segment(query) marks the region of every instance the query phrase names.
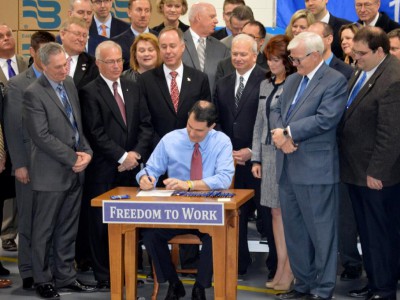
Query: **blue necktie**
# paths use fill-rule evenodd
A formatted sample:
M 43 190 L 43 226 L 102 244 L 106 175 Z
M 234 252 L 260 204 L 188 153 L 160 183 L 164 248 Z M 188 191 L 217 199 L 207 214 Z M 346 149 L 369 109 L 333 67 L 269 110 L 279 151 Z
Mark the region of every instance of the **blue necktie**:
M 12 67 L 11 63 L 12 61 L 11 59 L 7 59 L 8 68 L 8 72 L 9 78 L 10 79 L 15 76 L 16 76 L 16 74 L 13 68 Z
M 77 150 L 79 143 L 79 133 L 75 119 L 73 114 L 73 110 L 71 105 L 69 101 L 65 90 L 62 84 L 61 83 L 57 86 L 57 90 L 60 96 L 61 101 L 64 107 L 65 111 L 72 126 L 74 130 L 75 140 L 75 147 Z
M 347 110 L 359 92 L 363 85 L 366 79 L 366 72 L 361 72 L 364 74 L 362 74 L 360 79 L 354 87 L 349 97 L 346 105 Z
M 307 86 L 309 80 L 307 76 L 304 76 L 301 83 L 300 82 L 300 87 L 297 96 L 290 106 L 288 111 L 287 113 L 286 120 L 288 119 L 292 111 L 296 105 L 298 101 L 304 92 Z

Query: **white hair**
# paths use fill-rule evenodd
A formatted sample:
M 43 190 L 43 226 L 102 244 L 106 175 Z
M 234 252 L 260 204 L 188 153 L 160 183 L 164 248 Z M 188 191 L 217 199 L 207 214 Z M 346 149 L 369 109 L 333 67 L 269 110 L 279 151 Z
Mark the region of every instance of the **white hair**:
M 244 34 L 242 33 L 235 36 L 232 41 L 232 46 L 237 42 L 241 41 L 248 42 L 251 44 L 251 49 L 256 55 L 258 52 L 257 47 L 257 43 L 254 38 L 246 34 Z
M 304 44 L 306 48 L 306 53 L 309 54 L 307 53 L 317 52 L 322 55 L 324 50 L 324 45 L 321 36 L 313 32 L 301 32 L 301 33 L 294 37 L 290 42 L 287 48 L 289 51 L 293 49 L 298 47 L 300 44 Z

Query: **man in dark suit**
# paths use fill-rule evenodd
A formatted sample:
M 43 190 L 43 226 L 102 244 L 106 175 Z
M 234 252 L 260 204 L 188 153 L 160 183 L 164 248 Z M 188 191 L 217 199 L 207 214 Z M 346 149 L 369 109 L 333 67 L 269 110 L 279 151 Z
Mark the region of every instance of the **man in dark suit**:
M 60 36 L 65 53 L 66 51 L 67 57 L 68 75 L 73 78 L 76 88 L 79 90 L 98 75 L 98 69 L 95 63 L 95 58 L 84 52 L 87 39 L 88 39 L 88 30 L 84 21 L 75 17 L 71 17 L 65 22 L 63 24 L 60 31 Z
M 68 11 L 68 17 L 74 17 L 82 19 L 86 22 L 87 28 L 90 28 L 93 18 L 93 12 L 92 5 L 89 0 L 71 0 L 70 3 L 70 7 Z M 107 37 L 101 36 L 97 34 L 93 34 L 88 37 L 85 48 L 85 52 L 93 56 L 95 55 L 95 50 L 98 44 L 108 39 Z M 56 38 L 56 41 L 61 44 L 62 43 L 59 34 Z
M 272 109 L 270 117 L 273 141 L 277 147 L 276 168 L 288 256 L 295 281 L 293 290 L 277 295 L 282 299 L 331 299 L 335 288 L 337 265 L 337 215 L 339 196 L 339 162 L 336 138 L 336 129 L 345 107 L 347 92 L 347 82 L 344 76 L 326 65 L 322 57 L 324 45 L 320 36 L 312 32 L 302 32 L 289 42 L 288 49 L 291 53 L 289 57 L 297 69 L 297 73 L 290 75 L 286 80 L 277 105 Z
M 0 25 L 0 35 L 1 39 L 0 46 L 0 78 L 1 92 L 4 93 L 4 89 L 7 84 L 9 79 L 18 74 L 26 70 L 28 66 L 28 63 L 26 59 L 20 55 L 16 54 L 16 42 L 12 32 L 11 28 L 4 24 Z M 1 230 L 2 248 L 7 251 L 17 251 L 17 246 L 15 242 L 17 234 L 17 214 L 14 185 L 3 184 L 4 194 L 6 194 L 10 196 L 4 200 L 4 218 L 2 224 L 0 224 Z M 11 176 L 11 170 L 8 168 L 12 165 L 8 163 L 6 164 L 7 170 L 2 174 L 3 178 L 8 177 L 9 182 L 13 182 L 15 180 Z M 3 116 L 1 115 L 1 121 Z
M 43 75 L 29 86 L 24 93 L 23 112 L 23 121 L 32 140 L 30 163 L 30 178 L 33 192 L 32 229 L 32 269 L 37 294 L 43 298 L 51 298 L 60 297 L 56 289 L 79 292 L 91 292 L 95 289 L 84 285 L 76 278 L 76 272 L 73 264 L 75 255 L 75 240 L 77 232 L 84 170 L 91 160 L 92 152 L 82 130 L 82 126 L 78 94 L 72 79 L 67 76 L 66 57 L 61 45 L 54 43 L 47 43 L 38 50 L 43 69 Z M 50 265 L 50 254 L 53 260 Z
M 229 20 L 233 10 L 238 6 L 241 5 L 245 5 L 245 1 L 243 0 L 224 0 L 223 7 L 223 18 L 226 27 L 223 27 L 212 34 L 213 37 L 219 40 L 221 40 L 226 37 L 232 34 L 232 32 L 230 28 L 230 22 Z
M 84 189 L 84 206 L 89 209 L 89 235 L 94 274 L 99 289 L 109 289 L 110 285 L 108 241 L 108 232 L 107 225 L 102 223 L 102 209 L 90 207 L 90 200 L 96 196 L 105 192 L 117 186 L 131 186 L 135 184 L 132 180 L 139 170 L 139 163 L 149 156 L 153 133 L 150 116 L 145 99 L 141 97 L 139 87 L 131 81 L 120 78 L 122 71 L 122 52 L 120 46 L 112 41 L 107 41 L 100 44 L 96 51 L 96 63 L 99 67 L 100 75 L 81 90 L 79 94 L 81 100 L 84 131 L 94 152 L 94 157 L 86 172 L 86 179 Z
M 341 46 L 341 40 L 339 34 L 340 29 L 342 25 L 351 23 L 350 21 L 337 17 L 333 15 L 328 11 L 327 6 L 328 0 L 315 0 L 313 1 L 309 0 L 305 0 L 305 4 L 307 9 L 313 14 L 316 21 L 320 21 L 328 24 L 332 27 L 333 33 L 332 51 L 336 57 L 343 59 L 343 52 Z
M 159 36 L 160 54 L 161 58 L 164 63 L 159 67 L 144 73 L 138 78 L 138 82 L 142 91 L 142 95 L 146 101 L 149 108 L 152 119 L 152 123 L 155 131 L 154 146 L 158 143 L 161 138 L 167 133 L 173 130 L 183 128 L 186 126 L 189 111 L 196 101 L 201 100 L 211 100 L 210 91 L 207 75 L 202 72 L 189 67 L 182 63 L 182 57 L 185 47 L 183 34 L 181 30 L 171 27 L 167 27 L 161 31 Z M 171 97 L 171 84 L 174 80 L 173 89 L 177 88 L 178 97 Z M 176 79 L 172 79 L 172 72 L 176 72 Z
M 128 28 L 120 34 L 111 39 L 121 46 L 124 63 L 123 68 L 125 70 L 129 69 L 130 57 L 130 48 L 134 41 L 136 36 L 142 33 L 149 32 L 157 36 L 158 36 L 158 32 L 153 30 L 148 27 L 150 20 L 152 8 L 151 2 L 148 0 L 129 0 L 128 7 L 128 15 L 131 20 L 131 24 L 129 28 Z
M 189 12 L 189 18 L 190 28 L 184 34 L 185 46 L 185 51 L 182 60 L 184 64 L 201 71 L 207 74 L 209 81 L 211 92 L 214 90 L 216 69 L 219 62 L 230 54 L 229 49 L 214 37 L 210 36 L 214 31 L 215 27 L 218 22 L 215 8 L 212 4 L 199 2 L 192 5 Z
M 111 15 L 111 11 L 112 5 L 114 0 L 91 0 L 94 13 L 93 20 L 90 26 L 89 31 L 90 36 L 100 35 L 107 38 L 111 38 L 120 34 L 129 28 L 129 24 Z
M 23 95 L 26 88 L 39 77 L 42 75 L 42 66 L 38 55 L 38 51 L 41 46 L 47 43 L 55 41 L 55 37 L 51 33 L 43 31 L 38 31 L 31 36 L 30 54 L 33 59 L 33 64 L 25 71 L 10 79 L 8 84 L 4 107 L 4 128 L 12 164 L 12 170 L 15 177 L 16 199 L 17 203 L 18 223 L 19 240 L 18 245 L 18 266 L 20 275 L 23 281 L 23 289 L 32 289 L 33 285 L 31 239 L 32 204 L 32 188 L 30 182 L 30 167 L 29 163 L 31 152 L 31 142 L 27 130 L 22 121 Z
M 260 180 L 255 178 L 251 172 L 251 159 L 252 136 L 258 107 L 259 91 L 260 82 L 265 79 L 265 70 L 256 65 L 257 53 L 257 43 L 253 38 L 245 34 L 239 34 L 234 39 L 232 43 L 232 63 L 236 71 L 232 74 L 224 77 L 217 82 L 213 101 L 217 107 L 219 115 L 219 121 L 220 129 L 230 137 L 233 145 L 233 156 L 237 163 L 235 175 L 235 188 L 247 188 L 254 189 L 256 193 L 254 197 L 240 208 L 239 229 L 239 262 L 238 269 L 239 275 L 244 275 L 252 261 L 249 252 L 247 237 L 247 231 L 248 217 L 250 212 L 254 211 L 254 206 L 258 210 L 260 218 L 266 222 L 263 225 L 264 229 L 270 229 L 266 233 L 271 252 L 269 257 L 270 263 L 267 262 L 268 268 L 274 273 L 276 266 L 276 255 L 275 248 L 271 226 L 271 216 L 266 207 L 260 205 Z
M 264 26 L 261 22 L 257 21 L 249 21 L 243 26 L 242 33 L 252 36 L 256 40 L 257 44 L 257 49 L 258 53 L 257 57 L 256 64 L 267 71 L 269 70 L 269 66 L 268 66 L 266 57 L 262 51 L 262 47 L 265 43 L 266 31 Z M 222 78 L 235 72 L 235 69 L 232 63 L 231 57 L 227 57 L 220 61 L 218 64 L 215 77 L 215 82 Z
M 400 135 L 398 123 L 398 116 L 400 112 L 400 104 L 398 97 L 400 90 L 400 63 L 395 57 L 389 54 L 390 45 L 389 40 L 382 29 L 374 27 L 365 27 L 355 35 L 353 49 L 359 70 L 354 75 L 349 83 L 349 97 L 346 110 L 339 127 L 340 153 L 340 173 L 342 181 L 347 183 L 358 226 L 363 255 L 365 269 L 369 281 L 368 286 L 364 288 L 366 299 L 396 299 L 397 282 L 398 278 L 397 268 L 399 259 L 399 244 L 400 186 Z
M 331 26 L 327 23 L 321 21 L 317 21 L 309 26 L 307 31 L 316 33 L 323 39 L 324 47 L 323 58 L 327 65 L 341 73 L 345 76 L 348 81 L 353 73 L 353 68 L 336 57 L 332 50 L 333 36 L 333 30 Z
M 380 4 L 380 0 L 355 0 L 355 7 L 356 13 L 359 18 L 357 22 L 362 24 L 365 26 L 373 26 L 378 27 L 382 29 L 387 33 L 395 29 L 400 27 L 399 23 L 392 20 L 389 17 L 385 12 L 379 12 Z

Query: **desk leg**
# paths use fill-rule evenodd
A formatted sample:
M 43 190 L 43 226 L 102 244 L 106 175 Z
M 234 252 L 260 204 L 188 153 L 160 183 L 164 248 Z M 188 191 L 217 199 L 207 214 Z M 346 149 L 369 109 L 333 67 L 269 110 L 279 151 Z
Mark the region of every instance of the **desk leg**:
M 123 243 L 122 224 L 109 224 L 108 227 L 109 240 L 110 266 L 111 292 L 111 300 L 122 300 L 123 292 L 123 288 L 122 284 L 123 280 Z
M 136 289 L 137 285 L 136 279 L 137 275 L 137 231 L 135 228 L 134 230 L 125 232 L 125 249 L 124 253 L 125 263 L 125 279 L 126 295 L 126 299 L 136 299 L 137 291 Z
M 237 285 L 238 263 L 238 237 L 239 233 L 238 230 L 239 224 L 239 220 L 238 211 L 230 211 L 227 217 L 227 225 L 226 229 L 227 233 L 227 239 L 229 242 L 229 246 L 227 247 L 226 264 L 226 283 L 227 299 L 232 300 L 237 300 Z
M 225 226 L 214 226 L 212 229 L 213 234 L 212 235 L 213 259 L 214 285 L 214 296 L 215 300 L 223 300 L 230 299 L 226 297 L 226 268 L 227 270 L 226 261 L 226 256 L 227 240 L 226 233 L 227 231 Z

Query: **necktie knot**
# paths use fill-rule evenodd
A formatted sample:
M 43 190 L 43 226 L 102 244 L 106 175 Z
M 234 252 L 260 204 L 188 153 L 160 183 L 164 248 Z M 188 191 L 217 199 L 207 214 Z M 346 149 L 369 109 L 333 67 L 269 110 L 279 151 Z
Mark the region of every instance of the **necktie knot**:
M 118 89 L 118 82 L 113 82 L 113 86 L 112 84 L 114 92 Z
M 240 83 L 244 83 L 244 77 L 242 76 L 240 76 Z
M 194 146 L 195 150 L 197 151 L 199 148 L 199 143 L 195 143 Z
M 15 76 L 16 74 L 11 64 L 12 62 L 13 61 L 9 58 L 8 60 L 7 58 L 8 70 L 9 79 Z
M 11 59 L 7 59 L 7 60 L 8 65 L 12 66 L 11 65 L 12 60 Z
M 171 71 L 170 74 L 172 78 L 172 79 L 176 79 L 176 78 L 178 74 L 176 71 Z

